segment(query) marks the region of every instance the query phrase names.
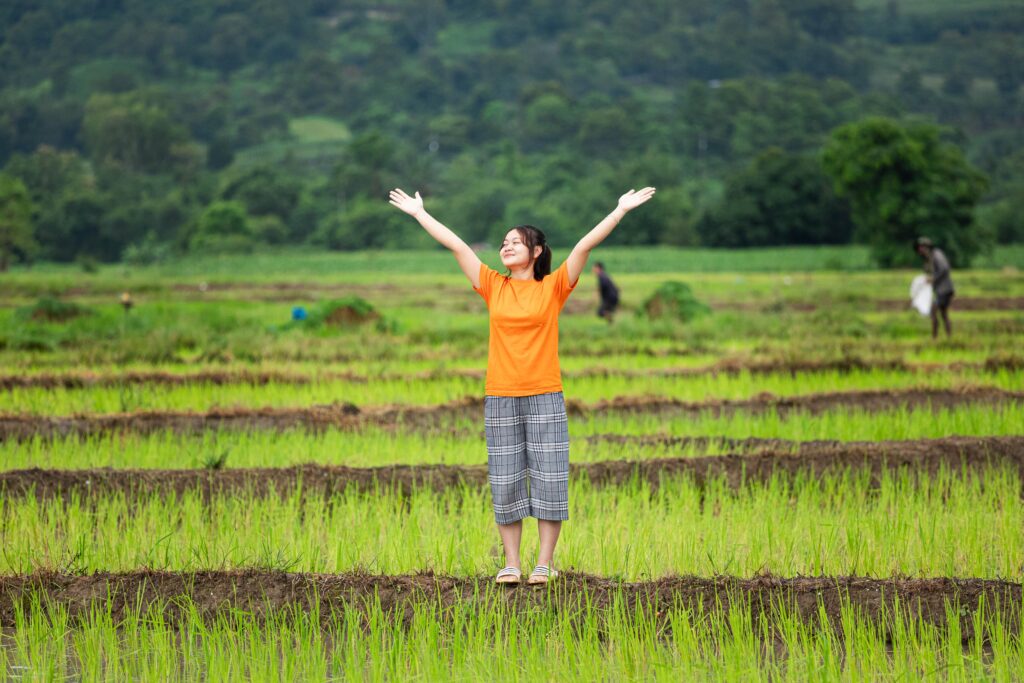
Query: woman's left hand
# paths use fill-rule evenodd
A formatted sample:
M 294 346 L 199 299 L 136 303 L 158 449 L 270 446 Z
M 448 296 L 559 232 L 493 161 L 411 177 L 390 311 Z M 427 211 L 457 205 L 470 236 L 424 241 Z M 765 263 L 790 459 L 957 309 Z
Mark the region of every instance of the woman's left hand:
M 412 198 L 399 188 L 395 188 L 389 192 L 389 203 L 406 213 L 414 217 L 418 217 L 424 210 L 423 199 L 417 190 Z
M 628 212 L 646 202 L 653 197 L 656 191 L 655 187 L 646 187 L 638 191 L 632 189 L 620 197 L 618 201 L 618 208 Z

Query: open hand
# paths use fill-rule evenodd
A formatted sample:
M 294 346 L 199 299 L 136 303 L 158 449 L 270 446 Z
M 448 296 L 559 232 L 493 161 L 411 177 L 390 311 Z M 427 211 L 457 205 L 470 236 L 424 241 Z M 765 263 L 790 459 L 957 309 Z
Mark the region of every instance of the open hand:
M 631 210 L 646 202 L 653 197 L 656 191 L 655 187 L 646 187 L 638 191 L 632 189 L 620 197 L 618 201 L 618 207 L 625 211 Z
M 395 206 L 411 216 L 416 216 L 424 211 L 423 200 L 417 190 L 414 197 L 407 195 L 403 190 L 396 188 L 389 193 L 389 203 Z

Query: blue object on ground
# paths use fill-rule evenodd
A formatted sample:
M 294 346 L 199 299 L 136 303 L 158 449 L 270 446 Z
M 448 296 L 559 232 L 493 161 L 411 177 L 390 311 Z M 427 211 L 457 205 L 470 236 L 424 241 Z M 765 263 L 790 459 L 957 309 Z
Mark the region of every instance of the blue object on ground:
M 301 306 L 297 306 L 292 308 L 292 321 L 301 321 L 307 319 L 307 312 L 305 308 Z

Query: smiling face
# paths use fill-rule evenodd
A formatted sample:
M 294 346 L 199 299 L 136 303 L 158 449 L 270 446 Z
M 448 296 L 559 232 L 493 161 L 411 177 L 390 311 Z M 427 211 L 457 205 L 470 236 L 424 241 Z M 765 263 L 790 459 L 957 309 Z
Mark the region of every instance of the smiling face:
M 517 229 L 512 229 L 506 235 L 501 245 L 500 254 L 502 264 L 510 270 L 519 269 L 529 267 L 542 250 L 540 246 L 535 247 L 532 257 L 523 237 Z

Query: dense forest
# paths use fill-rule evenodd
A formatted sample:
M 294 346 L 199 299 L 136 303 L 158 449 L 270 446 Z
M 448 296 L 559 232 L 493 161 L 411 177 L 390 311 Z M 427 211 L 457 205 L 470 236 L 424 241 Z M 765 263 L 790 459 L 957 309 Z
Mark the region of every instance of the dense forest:
M 612 243 L 732 246 L 866 242 L 865 203 L 839 183 L 841 153 L 826 148 L 854 138 L 849 125 L 907 126 L 906 150 L 934 149 L 934 159 L 964 158 L 961 167 L 934 176 L 963 187 L 958 217 L 976 236 L 964 257 L 993 242 L 1024 241 L 1024 15 L 1019 2 L 923 0 L 653 0 L 638 5 L 600 0 L 346 2 L 341 0 L 4 0 L 0 5 L 0 235 L 0 268 L 10 260 L 152 261 L 193 250 L 248 250 L 264 245 L 314 245 L 335 249 L 423 247 L 429 239 L 384 200 L 392 185 L 423 192 L 430 210 L 471 242 L 490 242 L 510 224 L 535 223 L 557 244 L 568 243 L 609 211 L 622 191 L 638 184 L 659 186 L 658 199 L 612 236 Z

